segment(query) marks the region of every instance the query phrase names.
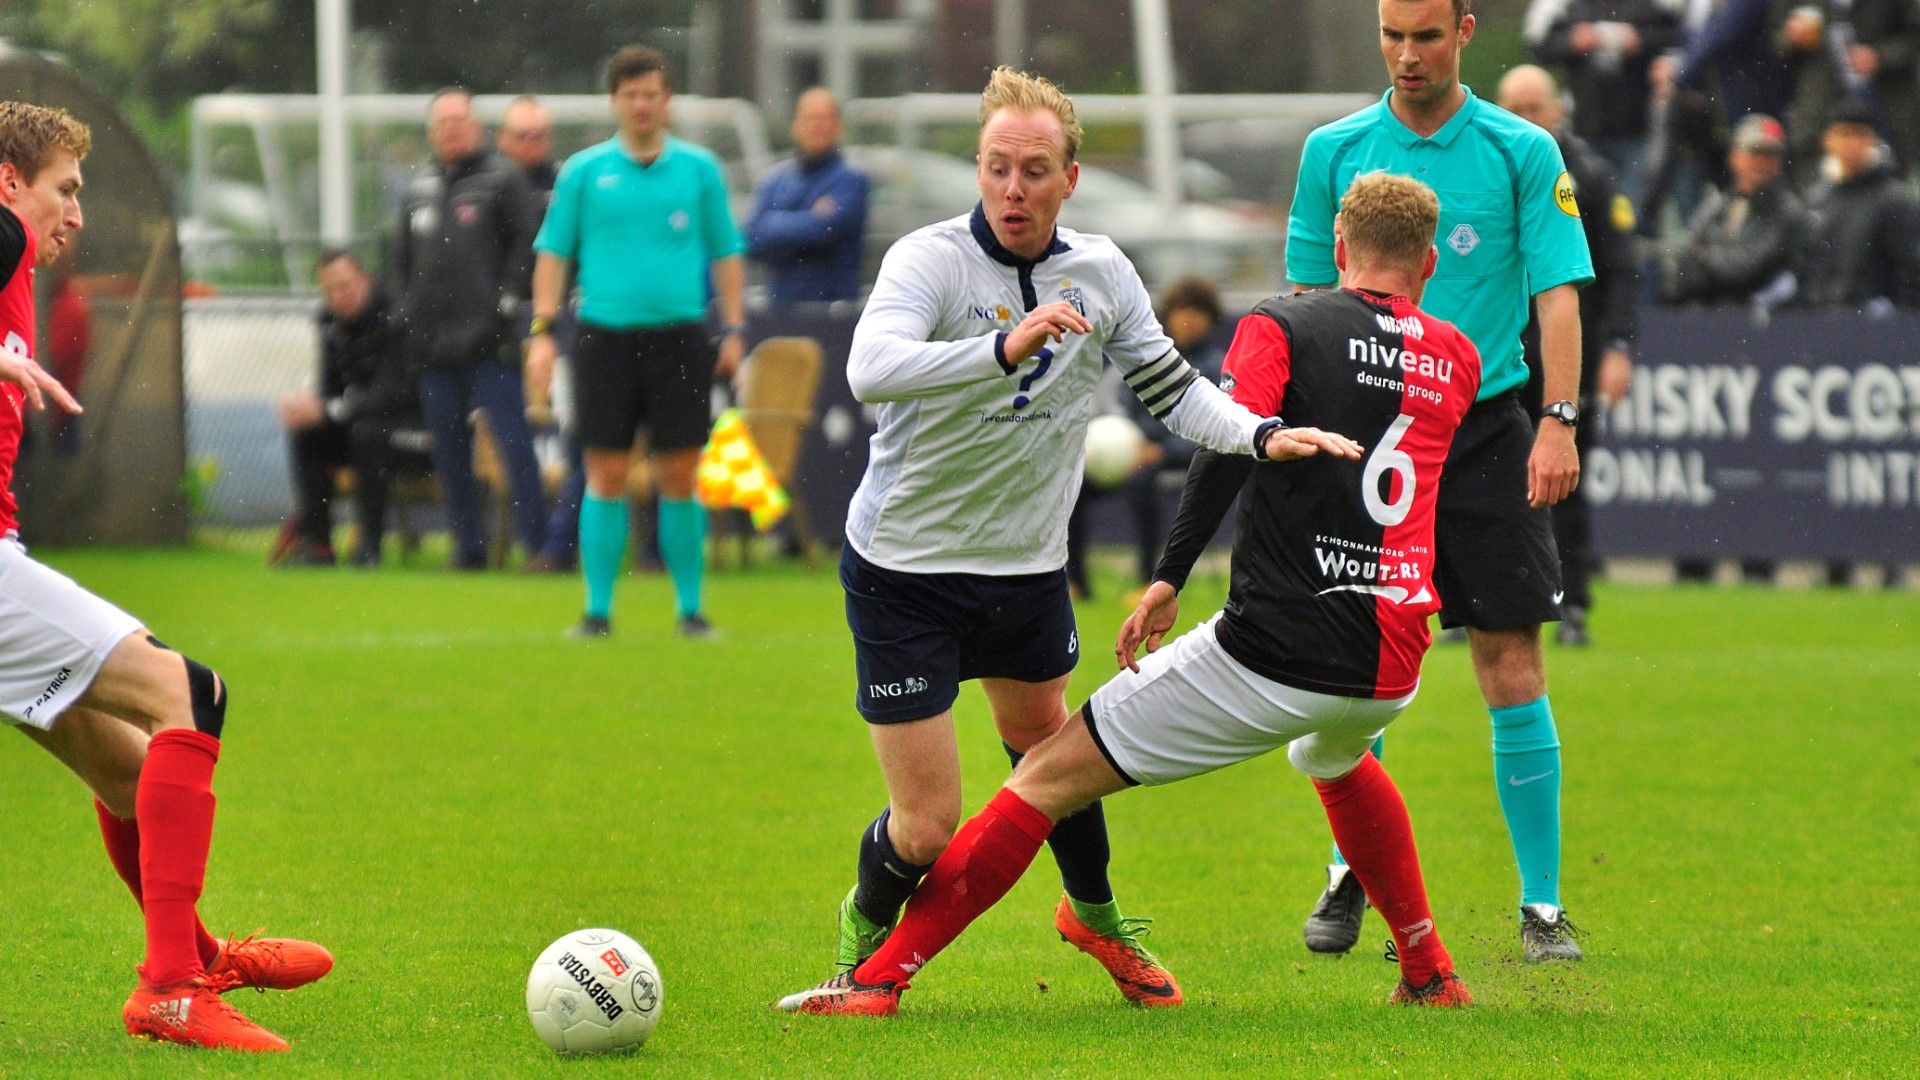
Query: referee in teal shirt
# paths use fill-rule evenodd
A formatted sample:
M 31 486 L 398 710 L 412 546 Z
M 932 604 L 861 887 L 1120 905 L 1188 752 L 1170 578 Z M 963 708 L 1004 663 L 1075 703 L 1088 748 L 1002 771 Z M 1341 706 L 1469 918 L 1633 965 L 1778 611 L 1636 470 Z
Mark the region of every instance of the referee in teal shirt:
M 574 636 L 599 637 L 609 634 L 612 592 L 623 562 L 629 529 L 625 493 L 636 435 L 646 429 L 654 483 L 659 495 L 658 544 L 675 588 L 678 630 L 687 637 L 712 637 L 713 631 L 701 610 L 706 514 L 694 497 L 698 458 L 709 432 L 711 383 L 732 378 L 742 360 L 744 327 L 742 238 L 733 221 L 719 164 L 710 152 L 667 135 L 669 93 L 665 57 L 650 48 L 629 45 L 609 61 L 608 83 L 619 132 L 613 139 L 575 154 L 563 166 L 537 239 L 528 376 L 537 388 L 548 384 L 556 352 L 549 328 L 562 309 L 564 286 L 571 270 L 578 292 L 579 335 L 572 354 L 578 431 L 588 484 L 581 508 L 579 554 L 586 590 L 585 612 Z M 724 325 L 716 354 L 706 326 L 709 295 L 717 296 Z
M 1478 682 L 1492 717 L 1496 783 L 1521 874 L 1521 939 L 1527 960 L 1580 959 L 1560 898 L 1560 746 L 1547 696 L 1539 626 L 1560 617 L 1559 565 L 1547 509 L 1570 495 L 1580 475 L 1574 442 L 1581 352 L 1578 290 L 1595 276 L 1570 180 L 1551 134 L 1477 97 L 1458 80 L 1460 54 L 1474 34 L 1470 0 L 1379 0 L 1380 45 L 1393 84 L 1379 103 L 1313 131 L 1304 147 L 1289 225 L 1287 273 L 1298 289 L 1331 287 L 1338 277 L 1333 260 L 1336 202 L 1356 174 L 1380 170 L 1418 178 L 1437 191 L 1441 205 L 1438 266 L 1424 296 L 1423 309 L 1460 327 L 1482 353 L 1483 380 L 1478 399 L 1455 438 L 1439 490 L 1435 584 L 1443 603 L 1442 626 L 1465 626 Z M 1336 852 L 1326 889 L 1306 925 L 1307 945 L 1317 952 L 1346 952 L 1359 938 L 1365 895 Z M 1526 414 L 1517 394 L 1528 378 L 1521 336 L 1532 300 L 1541 322 L 1545 407 L 1539 419 Z

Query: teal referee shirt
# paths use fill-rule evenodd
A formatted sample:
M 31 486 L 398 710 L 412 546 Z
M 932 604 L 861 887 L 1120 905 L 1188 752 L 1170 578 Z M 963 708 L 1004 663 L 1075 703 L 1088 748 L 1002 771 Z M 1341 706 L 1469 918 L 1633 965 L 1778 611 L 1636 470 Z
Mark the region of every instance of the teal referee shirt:
M 1458 326 L 1480 350 L 1483 366 L 1480 401 L 1521 386 L 1528 380 L 1521 338 L 1533 296 L 1562 284 L 1586 285 L 1595 277 L 1571 182 L 1554 138 L 1543 129 L 1477 97 L 1469 89 L 1460 110 L 1431 137 L 1421 138 L 1392 114 L 1385 94 L 1379 103 L 1312 131 L 1304 146 L 1291 213 L 1286 257 L 1289 280 L 1300 286 L 1328 286 L 1337 282 L 1333 226 L 1340 199 L 1355 176 L 1376 170 L 1413 177 L 1433 188 L 1439 197 L 1438 266 L 1419 307 Z
M 617 137 L 570 156 L 560 171 L 546 216 L 533 248 L 574 262 L 581 321 L 612 330 L 650 329 L 704 320 L 711 291 L 709 273 L 711 262 L 743 253 L 745 244 L 733 220 L 719 163 L 708 150 L 669 136 L 659 156 L 644 166 L 633 158 Z

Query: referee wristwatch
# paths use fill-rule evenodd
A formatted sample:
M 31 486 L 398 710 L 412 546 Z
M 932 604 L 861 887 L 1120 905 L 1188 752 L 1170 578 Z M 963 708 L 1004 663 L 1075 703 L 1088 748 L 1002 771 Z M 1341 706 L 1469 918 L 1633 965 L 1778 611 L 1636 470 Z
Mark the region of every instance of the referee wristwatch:
M 1548 405 L 1540 412 L 1540 418 L 1545 419 L 1550 418 L 1559 422 L 1570 428 L 1577 427 L 1579 422 L 1579 409 L 1574 402 L 1567 400 L 1559 400 Z

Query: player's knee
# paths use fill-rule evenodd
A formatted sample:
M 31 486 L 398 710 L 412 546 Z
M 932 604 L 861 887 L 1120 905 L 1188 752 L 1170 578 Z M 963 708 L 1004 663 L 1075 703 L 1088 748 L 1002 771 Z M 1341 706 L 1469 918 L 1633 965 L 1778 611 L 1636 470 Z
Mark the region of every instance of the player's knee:
M 187 671 L 190 707 L 195 729 L 217 739 L 222 735 L 227 705 L 227 688 L 222 679 L 212 670 L 190 658 L 183 657 Z
M 957 808 L 951 812 L 932 815 L 901 815 L 896 809 L 891 826 L 893 846 L 897 855 L 907 863 L 923 866 L 933 863 L 945 849 L 958 827 L 959 812 Z
M 1287 757 L 1296 770 L 1313 779 L 1325 782 L 1337 780 L 1352 772 L 1369 750 L 1372 740 L 1371 736 L 1363 743 L 1338 745 L 1316 733 L 1299 738 L 1288 745 Z

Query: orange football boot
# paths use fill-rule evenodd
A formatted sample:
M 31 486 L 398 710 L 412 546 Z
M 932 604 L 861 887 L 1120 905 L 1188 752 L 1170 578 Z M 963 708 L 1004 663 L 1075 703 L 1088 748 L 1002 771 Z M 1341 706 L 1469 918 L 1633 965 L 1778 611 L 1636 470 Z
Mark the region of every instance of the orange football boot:
M 143 972 L 138 985 L 122 1010 L 126 1032 L 135 1037 L 211 1049 L 229 1049 L 252 1052 L 283 1052 L 290 1049 L 288 1042 L 246 1018 L 220 996 L 230 980 L 202 975 L 166 986 L 151 986 Z
M 1390 996 L 1389 1003 L 1394 1004 L 1449 1008 L 1465 1007 L 1472 1003 L 1472 998 L 1464 984 L 1450 967 L 1438 973 L 1425 985 L 1417 988 L 1412 986 L 1403 978 Z
M 296 939 L 259 937 L 258 932 L 243 939 L 228 938 L 220 943 L 219 953 L 207 967 L 207 974 L 226 982 L 226 989 L 249 987 L 261 990 L 291 990 L 314 982 L 328 974 L 333 966 L 333 958 L 323 946 Z
M 847 971 L 808 989 L 783 997 L 775 1006 L 782 1011 L 818 1015 L 853 1015 L 882 1017 L 896 1015 L 900 994 L 909 987 L 904 983 L 862 984 L 856 981 L 852 972 Z
M 1056 910 L 1056 926 L 1061 938 L 1099 961 L 1129 1002 L 1146 1007 L 1166 1007 L 1182 1004 L 1183 995 L 1176 981 L 1138 941 L 1149 932 L 1144 919 L 1123 919 L 1118 933 L 1110 936 L 1098 933 L 1079 918 L 1068 898 L 1063 896 Z

